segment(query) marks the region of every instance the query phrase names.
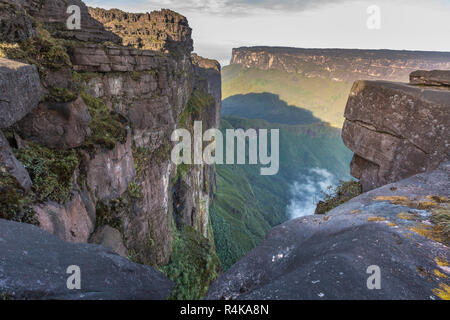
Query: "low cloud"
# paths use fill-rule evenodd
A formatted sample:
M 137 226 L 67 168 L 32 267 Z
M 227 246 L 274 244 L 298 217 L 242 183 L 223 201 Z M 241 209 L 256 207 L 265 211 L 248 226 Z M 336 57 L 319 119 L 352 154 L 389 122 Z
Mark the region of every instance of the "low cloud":
M 314 214 L 318 201 L 322 200 L 322 192 L 326 192 L 330 186 L 334 186 L 336 182 L 335 176 L 327 170 L 318 168 L 314 168 L 309 170 L 308 174 L 300 176 L 299 180 L 290 185 L 289 190 L 291 198 L 290 202 L 287 208 L 287 216 L 293 219 Z

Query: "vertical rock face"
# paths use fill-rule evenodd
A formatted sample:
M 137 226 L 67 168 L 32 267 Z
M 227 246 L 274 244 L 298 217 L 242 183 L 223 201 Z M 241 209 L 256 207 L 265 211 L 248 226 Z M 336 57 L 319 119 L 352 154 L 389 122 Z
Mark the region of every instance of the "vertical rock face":
M 440 84 L 449 80 L 444 77 L 449 72 L 435 73 L 437 72 L 425 73 L 412 73 L 415 84 L 420 82 L 421 86 L 377 81 L 359 81 L 355 83 L 350 94 L 345 114 L 346 120 L 342 134 L 345 143 L 355 154 L 352 164 L 352 174 L 362 182 L 364 190 L 367 191 L 402 179 L 418 173 L 433 170 L 441 163 L 450 159 L 450 112 L 450 91 L 448 87 Z
M 219 127 L 221 95 L 220 65 L 214 61 L 191 55 L 192 47 L 191 30 L 185 17 L 168 10 L 139 15 L 95 9 L 89 11 L 111 31 L 90 16 L 86 6 L 77 0 L 67 2 L 62 0 L 24 1 L 19 3 L 27 15 L 42 25 L 35 39 L 18 43 L 4 49 L 8 58 L 24 57 L 23 61 L 36 61 L 39 66 L 39 76 L 33 85 L 43 88 L 45 98 L 35 110 L 19 108 L 3 125 L 13 134 L 8 138 L 16 150 L 31 158 L 34 154 L 25 152 L 31 143 L 37 144 L 50 159 L 53 151 L 62 151 L 75 165 L 73 172 L 65 172 L 72 166 L 62 160 L 62 168 L 48 174 L 57 181 L 64 180 L 69 196 L 58 204 L 45 195 L 38 201 L 32 197 L 28 204 L 33 210 L 41 227 L 64 240 L 75 242 L 91 242 L 103 244 L 140 262 L 153 265 L 165 265 L 170 262 L 175 232 L 187 225 L 211 241 L 213 236 L 209 231 L 209 205 L 215 191 L 215 168 L 208 165 L 174 165 L 169 157 L 174 144 L 170 138 L 175 128 L 185 128 L 193 132 L 193 121 L 202 121 L 203 131 Z M 69 4 L 80 5 L 82 16 L 82 29 L 73 31 L 65 29 L 66 9 Z M 44 56 L 34 57 L 34 51 L 27 48 L 45 43 L 45 52 L 58 52 L 58 57 L 64 57 L 61 64 L 53 64 L 54 57 Z M 33 165 L 28 169 L 39 173 L 33 175 L 33 190 L 47 180 L 38 180 L 41 162 L 27 159 Z M 17 94 L 16 100 L 28 102 L 33 99 Z M 127 47 L 118 45 L 123 37 Z M 20 85 L 33 87 L 22 79 Z M 6 93 L 14 88 L 5 87 Z M 0 15 L 5 12 L 0 6 Z
M 86 105 L 81 97 L 66 103 L 42 103 L 22 120 L 18 124 L 20 132 L 24 138 L 48 147 L 63 149 L 75 148 L 83 145 L 86 139 L 91 133 L 89 126 L 91 118 Z
M 215 100 L 215 104 L 214 108 L 209 108 L 208 113 L 210 117 L 208 120 L 208 126 L 219 128 L 220 126 L 221 105 L 222 97 L 222 92 L 221 88 L 222 84 L 221 77 L 221 66 L 217 61 L 201 57 L 196 54 L 192 54 L 192 60 L 194 65 L 194 69 L 196 82 L 195 87 L 201 88 L 212 96 Z
M 136 175 L 132 150 L 132 143 L 130 135 L 124 144 L 117 143 L 114 150 L 104 150 L 98 153 L 92 158 L 87 156 L 85 161 L 86 179 L 86 184 L 93 196 L 98 200 L 109 200 L 121 197 L 127 189 L 130 182 L 132 182 Z
M 40 228 L 53 234 L 63 240 L 78 243 L 87 243 L 95 227 L 95 212 L 89 213 L 81 196 L 78 192 L 69 203 L 62 205 L 51 202 L 44 204 L 39 204 L 34 207 L 36 217 L 40 224 Z

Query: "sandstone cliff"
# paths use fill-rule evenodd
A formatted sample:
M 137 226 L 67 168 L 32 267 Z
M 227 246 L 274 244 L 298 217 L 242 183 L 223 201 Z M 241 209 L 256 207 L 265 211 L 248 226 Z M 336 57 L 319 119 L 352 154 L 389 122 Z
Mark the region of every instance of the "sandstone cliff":
M 239 64 L 249 68 L 257 68 L 263 70 L 277 70 L 292 73 L 302 74 L 308 77 L 320 77 L 342 81 L 353 81 L 361 79 L 376 80 L 407 81 L 409 74 L 417 69 L 428 70 L 440 69 L 445 70 L 450 69 L 450 53 L 379 50 L 324 49 L 306 49 L 275 47 L 242 47 L 233 50 L 230 64 Z
M 175 128 L 192 129 L 194 120 L 203 120 L 203 131 L 220 125 L 220 67 L 217 63 L 197 56 L 191 57 L 192 47 L 191 30 L 186 19 L 178 14 L 167 10 L 147 14 L 144 21 L 120 20 L 110 32 L 98 21 L 91 17 L 86 6 L 80 1 L 47 0 L 43 1 L 9 1 L 0 7 L 1 23 L 9 27 L 1 30 L 0 56 L 8 59 L 0 59 L 0 90 L 1 126 L 6 136 L 0 135 L 2 188 L 0 218 L 35 224 L 65 241 L 102 244 L 137 262 L 160 267 L 170 276 L 182 271 L 188 259 L 192 263 L 189 283 L 200 295 L 218 271 L 219 263 L 215 255 L 209 217 L 209 205 L 215 191 L 215 166 L 175 166 L 170 160 L 171 143 L 170 136 Z M 82 29 L 72 31 L 65 29 L 66 9 L 69 4 L 79 5 L 82 13 Z M 135 35 L 125 36 L 122 31 L 143 27 L 153 35 L 145 40 L 145 50 L 121 45 L 123 35 L 125 44 L 137 44 Z M 90 12 L 111 16 L 116 13 L 97 9 Z M 196 261 L 189 258 L 194 249 Z M 191 250 L 181 250 L 185 245 Z
M 357 81 L 352 88 L 345 113 L 346 120 L 344 124 L 342 135 L 344 142 L 355 154 L 351 165 L 352 175 L 361 181 L 364 190 L 368 191 L 386 184 L 398 181 L 418 173 L 436 169 L 440 163 L 450 160 L 450 87 L 446 84 L 450 82 L 450 71 L 419 71 L 411 74 L 412 84 L 408 84 L 374 81 Z
M 91 16 L 102 23 L 106 29 L 121 37 L 124 45 L 144 49 L 163 51 L 167 53 L 171 52 L 174 54 L 190 53 L 193 48 L 193 41 L 191 37 L 192 29 L 189 27 L 187 19 L 179 14 L 170 10 L 164 9 L 158 12 L 144 13 L 127 13 L 117 9 L 107 10 L 99 8 L 89 8 L 89 12 Z M 181 47 L 176 44 L 182 43 Z

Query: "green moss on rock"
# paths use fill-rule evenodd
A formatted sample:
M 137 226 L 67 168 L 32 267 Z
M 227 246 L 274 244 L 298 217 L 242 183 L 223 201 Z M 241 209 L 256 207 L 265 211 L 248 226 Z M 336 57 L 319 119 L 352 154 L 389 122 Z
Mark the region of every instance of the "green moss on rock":
M 136 175 L 139 177 L 149 162 L 151 157 L 151 150 L 145 147 L 136 147 L 138 148 L 133 147 L 133 156 L 135 164 L 136 171 Z
M 21 187 L 15 178 L 7 172 L 4 168 L 0 168 L 0 218 L 2 219 L 25 223 L 33 224 L 37 225 L 37 222 L 34 217 L 34 213 L 31 207 L 31 204 L 33 197 L 27 194 Z
M 42 146 L 33 143 L 29 143 L 27 148 L 15 150 L 15 154 L 18 160 L 22 163 L 29 173 L 33 183 L 32 189 L 35 200 L 39 202 L 44 202 L 48 200 L 54 201 L 58 203 L 64 203 L 71 199 L 72 182 L 73 174 L 79 163 L 75 150 L 68 151 L 52 150 Z
M 175 229 L 171 262 L 168 266 L 160 268 L 168 277 L 174 281 L 176 285 L 170 299 L 181 300 L 195 300 L 202 299 L 205 295 L 210 285 L 217 277 L 220 271 L 220 262 L 215 252 L 214 247 L 209 240 L 205 238 L 199 233 L 189 226 L 184 226 L 181 230 Z
M 115 199 L 108 202 L 98 201 L 96 208 L 96 228 L 102 227 L 107 225 L 120 231 L 123 236 L 123 220 L 120 214 L 125 210 L 127 210 L 129 206 L 127 200 L 123 198 Z
M 57 70 L 65 66 L 72 66 L 71 61 L 66 47 L 64 41 L 53 38 L 50 33 L 41 27 L 40 26 L 38 36 L 23 42 L 16 44 L 12 44 L 0 43 L 0 47 L 1 55 L 10 59 L 21 61 L 25 63 L 35 65 L 37 68 L 41 77 L 45 75 L 47 69 L 53 70 Z
M 70 102 L 76 100 L 78 96 L 77 94 L 65 88 L 50 88 L 49 90 L 49 94 L 45 97 L 45 101 L 61 103 Z
M 195 90 L 188 101 L 187 105 L 185 109 L 180 116 L 178 122 L 181 127 L 186 125 L 186 120 L 190 117 L 193 119 L 201 119 L 202 111 L 203 113 L 203 108 L 213 105 L 215 101 L 213 96 L 201 90 Z
M 135 182 L 131 182 L 128 186 L 127 191 L 128 196 L 134 200 L 140 200 L 144 198 L 143 193 L 142 186 L 139 184 Z
M 91 136 L 86 141 L 86 146 L 94 149 L 96 144 L 111 150 L 115 148 L 116 143 L 125 143 L 127 139 L 127 135 L 126 122 L 120 115 L 113 111 L 109 110 L 104 101 L 93 97 L 85 92 L 81 92 L 81 96 L 86 104 L 91 117 L 90 127 L 92 132 Z

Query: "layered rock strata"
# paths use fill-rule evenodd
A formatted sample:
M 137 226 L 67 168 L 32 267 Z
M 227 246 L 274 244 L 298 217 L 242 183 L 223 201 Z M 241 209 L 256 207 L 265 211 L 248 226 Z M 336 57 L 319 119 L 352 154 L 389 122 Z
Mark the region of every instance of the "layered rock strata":
M 439 164 L 450 159 L 450 89 L 445 84 L 450 78 L 446 79 L 447 72 L 416 72 L 411 75 L 413 83 L 409 84 L 373 81 L 357 81 L 352 88 L 345 112 L 345 121 L 342 133 L 344 142 L 355 154 L 351 165 L 352 175 L 361 181 L 364 190 L 367 191 L 408 177 L 421 172 L 431 171 L 437 168 Z

